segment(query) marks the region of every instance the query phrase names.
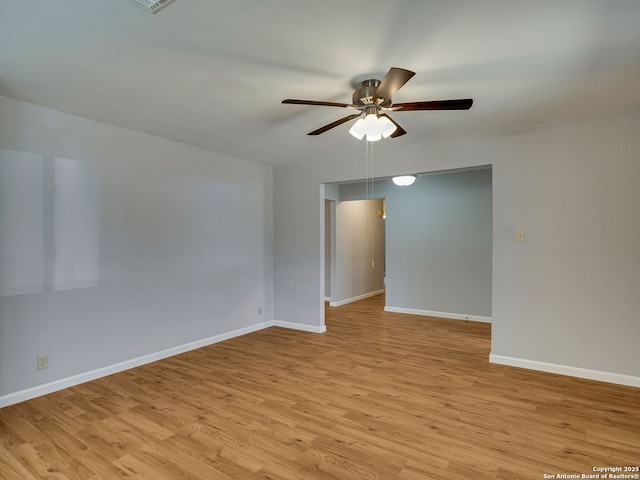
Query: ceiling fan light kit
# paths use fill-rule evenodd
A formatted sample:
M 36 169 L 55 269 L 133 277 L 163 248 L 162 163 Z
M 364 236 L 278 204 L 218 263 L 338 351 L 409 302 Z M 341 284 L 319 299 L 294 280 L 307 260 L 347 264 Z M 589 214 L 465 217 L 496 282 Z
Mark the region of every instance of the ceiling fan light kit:
M 372 142 L 380 140 L 382 138 L 387 138 L 393 134 L 398 128 L 385 116 L 379 116 L 374 113 L 369 113 L 363 118 L 359 118 L 351 128 L 349 131 L 350 134 L 359 140 L 366 136 L 367 141 Z
M 281 103 L 289 104 L 323 106 L 346 108 L 360 110 L 361 114 L 353 114 L 335 121 L 311 132 L 307 135 L 318 135 L 353 119 L 358 119 L 349 131 L 356 138 L 360 140 L 366 136 L 367 141 L 372 142 L 389 137 L 394 138 L 406 134 L 405 130 L 387 114 L 380 112 L 389 111 L 397 112 L 406 111 L 431 110 L 466 110 L 472 107 L 473 99 L 463 99 L 413 102 L 393 104 L 392 97 L 415 73 L 405 69 L 392 67 L 381 81 L 376 79 L 369 79 L 362 82 L 362 86 L 353 93 L 352 104 L 309 100 L 285 99 Z

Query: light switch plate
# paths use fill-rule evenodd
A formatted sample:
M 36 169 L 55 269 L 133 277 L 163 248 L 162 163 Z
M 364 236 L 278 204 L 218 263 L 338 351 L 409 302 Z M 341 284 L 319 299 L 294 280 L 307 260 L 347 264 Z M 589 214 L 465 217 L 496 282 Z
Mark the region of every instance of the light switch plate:
M 37 358 L 37 368 L 38 370 L 42 370 L 48 368 L 48 355 L 39 355 Z

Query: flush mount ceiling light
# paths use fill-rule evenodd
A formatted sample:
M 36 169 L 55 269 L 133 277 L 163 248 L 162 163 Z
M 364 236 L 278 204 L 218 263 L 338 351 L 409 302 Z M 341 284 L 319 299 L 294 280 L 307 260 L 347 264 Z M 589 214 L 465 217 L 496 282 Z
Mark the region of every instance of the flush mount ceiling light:
M 129 0 L 137 5 L 152 13 L 157 13 L 161 9 L 174 1 L 175 0 Z
M 408 186 L 414 183 L 417 177 L 414 175 L 405 175 L 403 176 L 397 176 L 392 178 L 393 183 L 398 186 L 402 186 L 403 187 Z

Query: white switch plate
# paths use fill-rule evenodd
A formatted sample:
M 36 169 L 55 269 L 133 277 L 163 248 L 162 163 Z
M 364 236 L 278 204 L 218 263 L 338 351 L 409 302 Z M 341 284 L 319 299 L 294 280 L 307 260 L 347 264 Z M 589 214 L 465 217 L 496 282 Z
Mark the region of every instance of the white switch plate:
M 515 235 L 517 243 L 518 242 L 524 242 L 525 240 L 525 231 L 521 229 L 520 230 L 516 230 Z

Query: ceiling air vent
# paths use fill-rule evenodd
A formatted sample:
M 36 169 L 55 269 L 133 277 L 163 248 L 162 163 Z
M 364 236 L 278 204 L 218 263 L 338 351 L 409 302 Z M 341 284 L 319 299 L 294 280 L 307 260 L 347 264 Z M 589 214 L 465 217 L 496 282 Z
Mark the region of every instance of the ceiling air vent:
M 134 3 L 140 6 L 146 10 L 155 13 L 170 3 L 171 3 L 175 0 L 130 0 Z

